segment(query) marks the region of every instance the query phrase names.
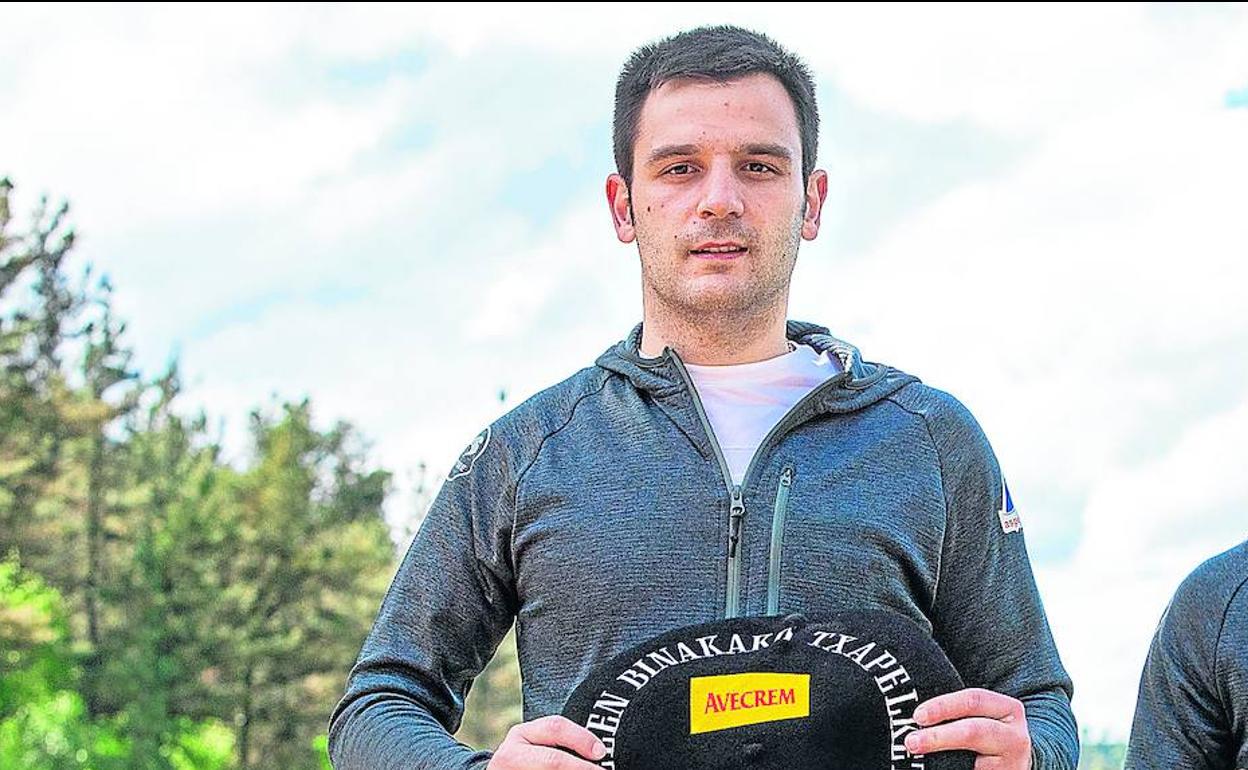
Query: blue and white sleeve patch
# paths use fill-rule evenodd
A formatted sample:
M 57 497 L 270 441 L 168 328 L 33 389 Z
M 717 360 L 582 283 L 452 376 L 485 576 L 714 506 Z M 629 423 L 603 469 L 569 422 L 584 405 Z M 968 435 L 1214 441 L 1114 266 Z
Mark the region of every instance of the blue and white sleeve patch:
M 1001 487 L 1001 508 L 998 513 L 1002 529 L 1006 533 L 1020 532 L 1022 528 L 1021 518 L 1015 508 L 1006 482 L 1003 475 Z

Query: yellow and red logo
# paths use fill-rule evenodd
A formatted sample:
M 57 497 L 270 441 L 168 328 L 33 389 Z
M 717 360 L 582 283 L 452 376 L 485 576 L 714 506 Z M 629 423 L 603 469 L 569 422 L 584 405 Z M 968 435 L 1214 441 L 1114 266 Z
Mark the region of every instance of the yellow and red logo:
M 690 683 L 690 734 L 704 733 L 753 724 L 807 717 L 810 713 L 810 674 L 759 672 L 691 678 Z

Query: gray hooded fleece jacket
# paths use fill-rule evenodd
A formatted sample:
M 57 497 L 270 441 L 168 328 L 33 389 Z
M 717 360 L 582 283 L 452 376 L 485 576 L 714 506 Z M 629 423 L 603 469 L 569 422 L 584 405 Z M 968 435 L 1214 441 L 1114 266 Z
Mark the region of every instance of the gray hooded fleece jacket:
M 892 367 L 861 362 L 857 350 L 812 323 L 788 322 L 788 338 L 837 355 L 845 369 L 804 396 L 763 440 L 740 485 L 734 484 L 684 365 L 670 347 L 659 358 L 640 358 L 641 325 L 599 357 L 595 364 L 530 398 L 484 430 L 457 461 L 394 578 L 329 724 L 329 752 L 337 770 L 481 768 L 492 756 L 454 741 L 469 688 L 515 621 L 526 720 L 561 711 L 567 697 L 592 668 L 627 648 L 676 627 L 727 617 L 802 612 L 811 616 L 856 608 L 881 608 L 901 613 L 932 632 L 967 684 L 1010 694 L 1024 702 L 1032 738 L 1034 770 L 1074 770 L 1079 745 L 1070 704 L 1072 685 L 1056 650 L 997 460 L 979 426 L 959 401 Z

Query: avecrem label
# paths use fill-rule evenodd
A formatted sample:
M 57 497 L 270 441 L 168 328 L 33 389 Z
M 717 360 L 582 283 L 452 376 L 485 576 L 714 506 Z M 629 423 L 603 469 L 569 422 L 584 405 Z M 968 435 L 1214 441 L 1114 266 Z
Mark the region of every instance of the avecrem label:
M 711 732 L 746 725 L 806 717 L 810 715 L 810 674 L 761 672 L 699 677 L 690 679 L 690 734 Z

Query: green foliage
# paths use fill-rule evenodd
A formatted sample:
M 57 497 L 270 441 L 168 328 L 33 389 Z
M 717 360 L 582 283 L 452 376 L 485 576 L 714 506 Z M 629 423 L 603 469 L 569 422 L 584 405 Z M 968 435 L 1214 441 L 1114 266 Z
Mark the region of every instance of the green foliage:
M 1099 743 L 1091 743 L 1085 734 L 1083 739 L 1079 766 L 1079 770 L 1121 770 L 1125 758 L 1126 746 L 1121 744 Z
M 56 479 L 61 446 L 69 425 L 61 416 L 69 404 L 58 350 L 66 338 L 73 336 L 69 317 L 78 305 L 66 297 L 62 264 L 74 238 L 64 227 L 65 207 L 49 218 L 45 199 L 36 210 L 28 232 L 14 233 L 10 208 L 11 183 L 0 178 L 0 307 L 13 307 L 0 317 L 0 555 L 17 546 L 28 559 L 45 560 L 55 586 L 69 588 L 68 574 L 52 557 L 65 542 L 67 530 L 57 518 L 50 488 Z M 21 303 L 22 291 L 36 301 Z
M 4 665 L 0 672 L 0 767 L 19 767 L 34 770 L 92 767 L 104 770 L 126 767 L 127 744 L 113 724 L 88 717 L 82 697 L 72 689 L 78 674 L 71 654 L 61 597 L 37 576 L 22 570 L 14 556 L 0 563 L 0 644 Z
M 226 770 L 234 766 L 235 747 L 234 730 L 217 720 L 209 719 L 197 724 L 186 718 L 178 718 L 174 741 L 166 749 L 170 765 L 175 770 Z
M 318 766 L 319 770 L 333 770 L 328 753 L 328 736 L 325 734 L 320 734 L 313 739 L 312 746 L 314 751 L 317 755 L 319 760 Z
M 57 770 L 88 767 L 97 770 L 121 770 L 129 767 L 130 746 L 117 729 L 106 721 L 98 721 L 88 718 L 81 696 L 74 691 L 60 690 L 32 700 L 20 706 L 16 712 L 0 722 L 0 766 L 24 768 L 28 770 Z
M 194 770 L 327 767 L 322 731 L 393 572 L 396 555 L 381 513 L 391 475 L 368 465 L 366 447 L 348 424 L 316 428 L 308 401 L 251 415 L 252 454 L 242 465 L 230 465 L 208 433 L 206 416 L 180 414 L 178 362 L 150 381 L 134 370 L 106 276 L 93 280 L 89 266 L 77 282 L 68 273 L 74 234 L 66 223 L 68 207 L 40 203 L 24 232 L 16 232 L 10 208 L 12 184 L 0 179 L 0 555 L 21 554 L 0 563 L 0 767 Z
M 361 646 L 392 571 L 393 547 L 379 512 L 390 476 L 386 472 L 366 470 L 350 429 L 341 425 L 324 434 L 312 428 L 309 404 L 285 405 L 279 417 L 253 416 L 253 433 L 257 456 L 253 468 L 232 478 L 230 503 L 223 515 L 226 536 L 217 554 L 233 577 L 212 608 L 212 626 L 224 632 L 218 642 L 225 654 L 213 659 L 224 681 L 246 685 L 220 689 L 215 693 L 230 705 L 239 725 L 240 757 L 252 752 L 279 766 L 312 766 L 316 761 L 310 742 L 321 730 L 341 689 L 345 673 Z
M 16 555 L 12 555 L 0 563 L 0 654 L 0 716 L 14 713 L 20 705 L 59 689 L 73 684 L 69 675 L 72 663 L 65 645 L 68 633 L 60 596 L 37 576 L 21 571 Z

